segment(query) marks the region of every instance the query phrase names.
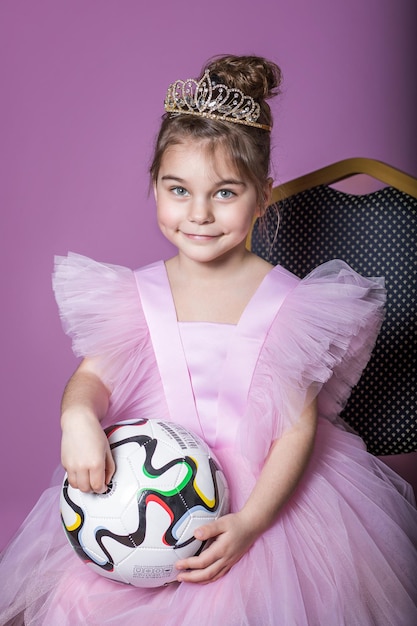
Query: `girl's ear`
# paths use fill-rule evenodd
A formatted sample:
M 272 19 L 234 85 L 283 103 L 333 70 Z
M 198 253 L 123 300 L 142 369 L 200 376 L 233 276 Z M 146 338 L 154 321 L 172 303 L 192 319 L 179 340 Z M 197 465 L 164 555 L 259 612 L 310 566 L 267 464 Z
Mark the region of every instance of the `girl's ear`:
M 156 203 L 157 201 L 157 186 L 155 181 L 152 185 L 153 192 L 155 200 Z
M 261 217 L 265 214 L 266 210 L 271 203 L 272 190 L 273 186 L 273 180 L 272 178 L 268 178 L 265 184 L 265 197 L 264 204 L 263 206 L 259 206 L 256 213 L 256 217 Z

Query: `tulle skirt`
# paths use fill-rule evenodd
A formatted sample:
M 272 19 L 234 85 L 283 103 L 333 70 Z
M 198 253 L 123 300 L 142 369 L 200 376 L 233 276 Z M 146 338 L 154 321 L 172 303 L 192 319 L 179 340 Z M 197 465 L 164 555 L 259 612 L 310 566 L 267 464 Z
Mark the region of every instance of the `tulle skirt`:
M 275 523 L 224 578 L 207 585 L 176 583 L 161 588 L 141 589 L 108 580 L 89 569 L 73 552 L 66 539 L 59 517 L 59 486 L 52 487 L 45 492 L 4 555 L 1 563 L 0 624 L 4 624 L 17 615 L 24 615 L 24 624 L 36 626 L 119 625 L 191 626 L 197 623 L 201 626 L 295 626 L 383 625 L 410 626 L 417 623 L 417 532 L 416 515 L 411 488 L 381 462 L 368 454 L 360 438 L 320 419 L 315 450 L 305 477 Z M 223 450 L 221 462 L 225 465 L 234 464 L 236 481 L 231 487 L 237 488 L 248 468 L 246 461 Z

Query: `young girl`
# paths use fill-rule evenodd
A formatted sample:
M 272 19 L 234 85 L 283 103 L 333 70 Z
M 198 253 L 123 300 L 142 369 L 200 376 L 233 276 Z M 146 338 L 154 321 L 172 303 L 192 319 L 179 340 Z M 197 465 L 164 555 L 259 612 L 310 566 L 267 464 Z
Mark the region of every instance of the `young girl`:
M 101 264 L 75 254 L 57 260 L 53 284 L 66 331 L 73 337 L 75 354 L 85 357 L 65 389 L 62 405 L 62 460 L 72 486 L 85 491 L 104 492 L 116 468 L 102 426 L 124 418 L 161 418 L 180 423 L 201 435 L 221 460 L 232 493 L 231 514 L 196 530 L 198 538 L 212 540 L 205 551 L 178 564 L 178 583 L 155 589 L 142 589 L 119 584 L 96 575 L 74 555 L 63 533 L 58 511 L 59 485 L 45 493 L 2 561 L 2 622 L 55 626 L 97 624 L 268 626 L 410 625 L 417 622 L 417 516 L 409 486 L 368 452 L 360 438 L 345 429 L 337 416 L 368 360 L 383 316 L 383 280 L 362 278 L 341 261 L 327 262 L 301 281 L 281 267 L 274 267 L 249 252 L 244 244 L 253 219 L 262 215 L 269 202 L 271 186 L 269 171 L 271 115 L 265 99 L 274 94 L 280 82 L 279 67 L 261 58 L 225 56 L 211 61 L 197 81 L 178 81 L 169 88 L 151 170 L 160 230 L 178 249 L 177 255 L 134 272 L 126 268 Z

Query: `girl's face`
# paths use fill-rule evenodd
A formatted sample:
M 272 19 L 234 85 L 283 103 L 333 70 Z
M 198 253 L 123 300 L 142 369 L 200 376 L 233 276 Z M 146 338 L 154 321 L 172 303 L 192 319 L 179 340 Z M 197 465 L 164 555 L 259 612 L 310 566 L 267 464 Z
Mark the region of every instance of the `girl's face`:
M 198 262 L 209 263 L 245 253 L 245 241 L 254 217 L 260 213 L 257 203 L 256 190 L 253 184 L 243 179 L 230 162 L 221 146 L 210 152 L 205 144 L 191 140 L 168 147 L 163 157 L 154 190 L 157 206 L 157 215 L 159 227 L 166 238 L 177 247 L 180 255 Z

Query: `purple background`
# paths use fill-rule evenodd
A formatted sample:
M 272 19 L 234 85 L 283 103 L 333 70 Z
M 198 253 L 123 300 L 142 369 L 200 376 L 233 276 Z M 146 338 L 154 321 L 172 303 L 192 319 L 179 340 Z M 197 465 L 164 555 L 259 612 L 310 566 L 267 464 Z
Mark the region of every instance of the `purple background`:
M 77 364 L 61 328 L 51 288 L 52 256 L 72 250 L 104 261 L 136 267 L 172 253 L 156 229 L 153 199 L 148 194 L 148 165 L 168 83 L 172 80 L 196 75 L 205 59 L 217 53 L 253 53 L 270 57 L 283 67 L 285 82 L 282 95 L 273 105 L 276 123 L 273 133 L 275 181 L 282 182 L 340 159 L 359 155 L 382 160 L 417 176 L 416 133 L 415 0 L 274 0 L 213 0 L 209 3 L 184 1 L 146 3 L 140 0 L 2 0 L 0 7 L 0 99 L 1 313 L 1 375 L 2 423 L 0 466 L 0 545 L 4 545 L 45 488 L 59 460 L 59 404 L 64 384 Z

